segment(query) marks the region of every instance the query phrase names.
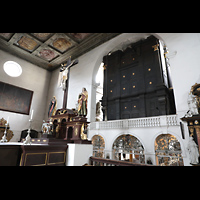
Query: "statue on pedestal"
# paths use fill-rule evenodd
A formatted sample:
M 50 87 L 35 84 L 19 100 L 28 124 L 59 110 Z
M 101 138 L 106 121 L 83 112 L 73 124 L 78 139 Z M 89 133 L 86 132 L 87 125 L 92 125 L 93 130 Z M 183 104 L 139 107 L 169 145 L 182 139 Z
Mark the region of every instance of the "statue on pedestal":
M 187 148 L 189 152 L 190 163 L 193 164 L 198 164 L 199 162 L 199 158 L 198 160 L 199 156 L 198 145 L 196 144 L 192 136 L 189 137 L 189 141 L 187 147 Z
M 53 114 L 54 116 L 56 111 L 57 105 L 57 101 L 55 96 L 54 95 L 50 102 L 48 112 L 48 118 L 50 118 Z
M 78 107 L 78 115 L 81 116 L 86 117 L 87 113 L 87 107 L 88 93 L 85 87 L 84 89 L 83 87 L 82 92 L 83 93 L 79 94 L 78 103 L 79 104 Z
M 191 88 L 189 95 L 188 93 L 188 97 L 187 101 L 189 109 L 185 115 L 185 117 L 192 117 L 194 115 L 199 115 L 200 109 L 200 84 L 195 83 Z

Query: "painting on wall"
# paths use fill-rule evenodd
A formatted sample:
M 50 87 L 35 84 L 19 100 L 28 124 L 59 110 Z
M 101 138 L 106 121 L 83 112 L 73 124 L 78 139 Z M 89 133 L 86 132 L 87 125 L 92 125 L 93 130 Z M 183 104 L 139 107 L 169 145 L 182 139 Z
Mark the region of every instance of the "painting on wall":
M 31 105 L 33 93 L 33 91 L 22 88 L 12 85 L 2 82 L 0 82 L 0 110 L 17 113 L 29 115 L 29 113 Z

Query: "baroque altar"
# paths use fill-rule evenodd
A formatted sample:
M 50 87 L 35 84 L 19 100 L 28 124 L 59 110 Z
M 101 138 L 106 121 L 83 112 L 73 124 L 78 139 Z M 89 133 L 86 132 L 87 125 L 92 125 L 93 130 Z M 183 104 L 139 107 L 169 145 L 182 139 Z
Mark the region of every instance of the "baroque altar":
M 50 136 L 49 134 L 49 138 L 50 137 L 58 139 L 63 139 L 68 143 L 88 144 L 91 144 L 91 142 L 87 140 L 87 129 L 89 122 L 87 122 L 87 118 L 82 116 L 78 116 L 78 114 L 76 110 L 66 109 L 58 109 L 55 114 L 56 115 L 51 116 L 50 120 L 53 125 L 52 135 Z
M 78 64 L 78 60 L 71 61 L 71 56 L 66 64 L 62 64 L 60 69 L 59 80 L 59 87 L 63 87 L 62 88 L 64 92 L 63 101 L 63 107 L 56 110 L 57 105 L 57 101 L 55 95 L 50 103 L 49 108 L 48 117 L 49 119 L 47 123 L 48 125 L 43 127 L 43 133 L 42 137 L 49 138 L 49 142 L 50 140 L 59 141 L 57 140 L 64 141 L 67 143 L 86 144 L 91 144 L 91 142 L 87 140 L 87 129 L 89 122 L 87 122 L 87 105 L 88 93 L 86 88 L 82 88 L 82 92 L 78 98 L 78 103 L 79 105 L 77 109 L 67 109 L 68 83 L 70 75 L 70 68 L 75 65 Z M 46 134 L 45 132 L 46 129 Z
M 185 115 L 185 116 L 181 118 L 181 120 L 187 122 L 187 124 L 189 132 L 190 139 L 195 141 L 193 142 L 195 142 L 199 152 L 197 156 L 199 157 L 197 160 L 200 160 L 199 154 L 200 154 L 200 84 L 195 83 L 191 88 L 190 92 L 188 96 L 188 105 L 189 109 Z M 190 163 L 193 164 L 195 163 Z M 195 164 L 197 164 L 196 162 Z
M 13 136 L 14 136 L 13 131 L 10 130 L 10 126 L 8 122 L 3 118 L 1 118 L 0 121 L 0 138 L 1 140 L 3 136 L 6 128 L 6 124 L 8 123 L 6 133 L 6 138 L 8 142 L 11 140 Z

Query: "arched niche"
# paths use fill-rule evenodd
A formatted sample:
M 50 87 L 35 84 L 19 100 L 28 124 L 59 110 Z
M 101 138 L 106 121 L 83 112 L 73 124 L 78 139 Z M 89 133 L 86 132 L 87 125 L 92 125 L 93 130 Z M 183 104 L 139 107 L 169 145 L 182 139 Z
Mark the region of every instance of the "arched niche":
M 105 141 L 103 137 L 99 135 L 95 135 L 92 137 L 93 151 L 93 156 L 95 157 L 99 157 L 104 158 L 104 157 Z
M 161 134 L 157 136 L 155 140 L 155 148 L 156 164 L 160 166 L 183 166 L 184 164 L 182 154 L 181 145 L 177 138 L 173 135 L 169 134 Z
M 140 163 L 145 163 L 144 147 L 143 146 L 139 139 L 129 134 L 124 134 L 118 137 L 117 137 L 113 144 L 112 148 L 113 154 L 113 159 L 118 160 L 123 160 L 131 162 L 133 162 L 133 159 L 136 159 L 140 161 Z

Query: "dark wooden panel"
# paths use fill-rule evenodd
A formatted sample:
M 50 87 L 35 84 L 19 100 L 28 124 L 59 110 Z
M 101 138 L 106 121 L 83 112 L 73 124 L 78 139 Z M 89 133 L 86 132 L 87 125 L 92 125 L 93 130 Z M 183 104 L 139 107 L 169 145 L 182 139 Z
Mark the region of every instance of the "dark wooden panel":
M 0 166 L 18 166 L 20 162 L 21 152 L 22 152 L 21 150 L 21 146 L 19 145 L 0 145 Z
M 66 153 L 64 152 L 50 152 L 49 154 L 48 165 L 59 164 L 64 164 L 65 162 Z
M 47 163 L 47 153 L 43 153 L 37 152 L 35 153 L 26 153 L 24 164 L 24 166 L 39 166 L 46 165 Z
M 104 74 L 104 94 L 102 100 L 104 119 L 107 109 L 107 119 L 109 120 L 142 117 L 170 114 L 176 113 L 173 93 L 165 86 L 166 84 L 163 79 L 163 73 L 160 60 L 160 51 L 153 46 L 159 44 L 158 38 L 151 36 L 146 39 L 132 44 L 126 49 L 123 51 L 117 51 L 104 57 L 103 60 L 106 67 Z
M 53 144 L 55 145 L 40 145 L 36 146 L 26 145 L 21 146 L 23 153 L 21 157 L 20 167 L 21 166 L 45 166 L 56 165 L 65 166 L 66 155 L 67 145 L 57 145 Z

